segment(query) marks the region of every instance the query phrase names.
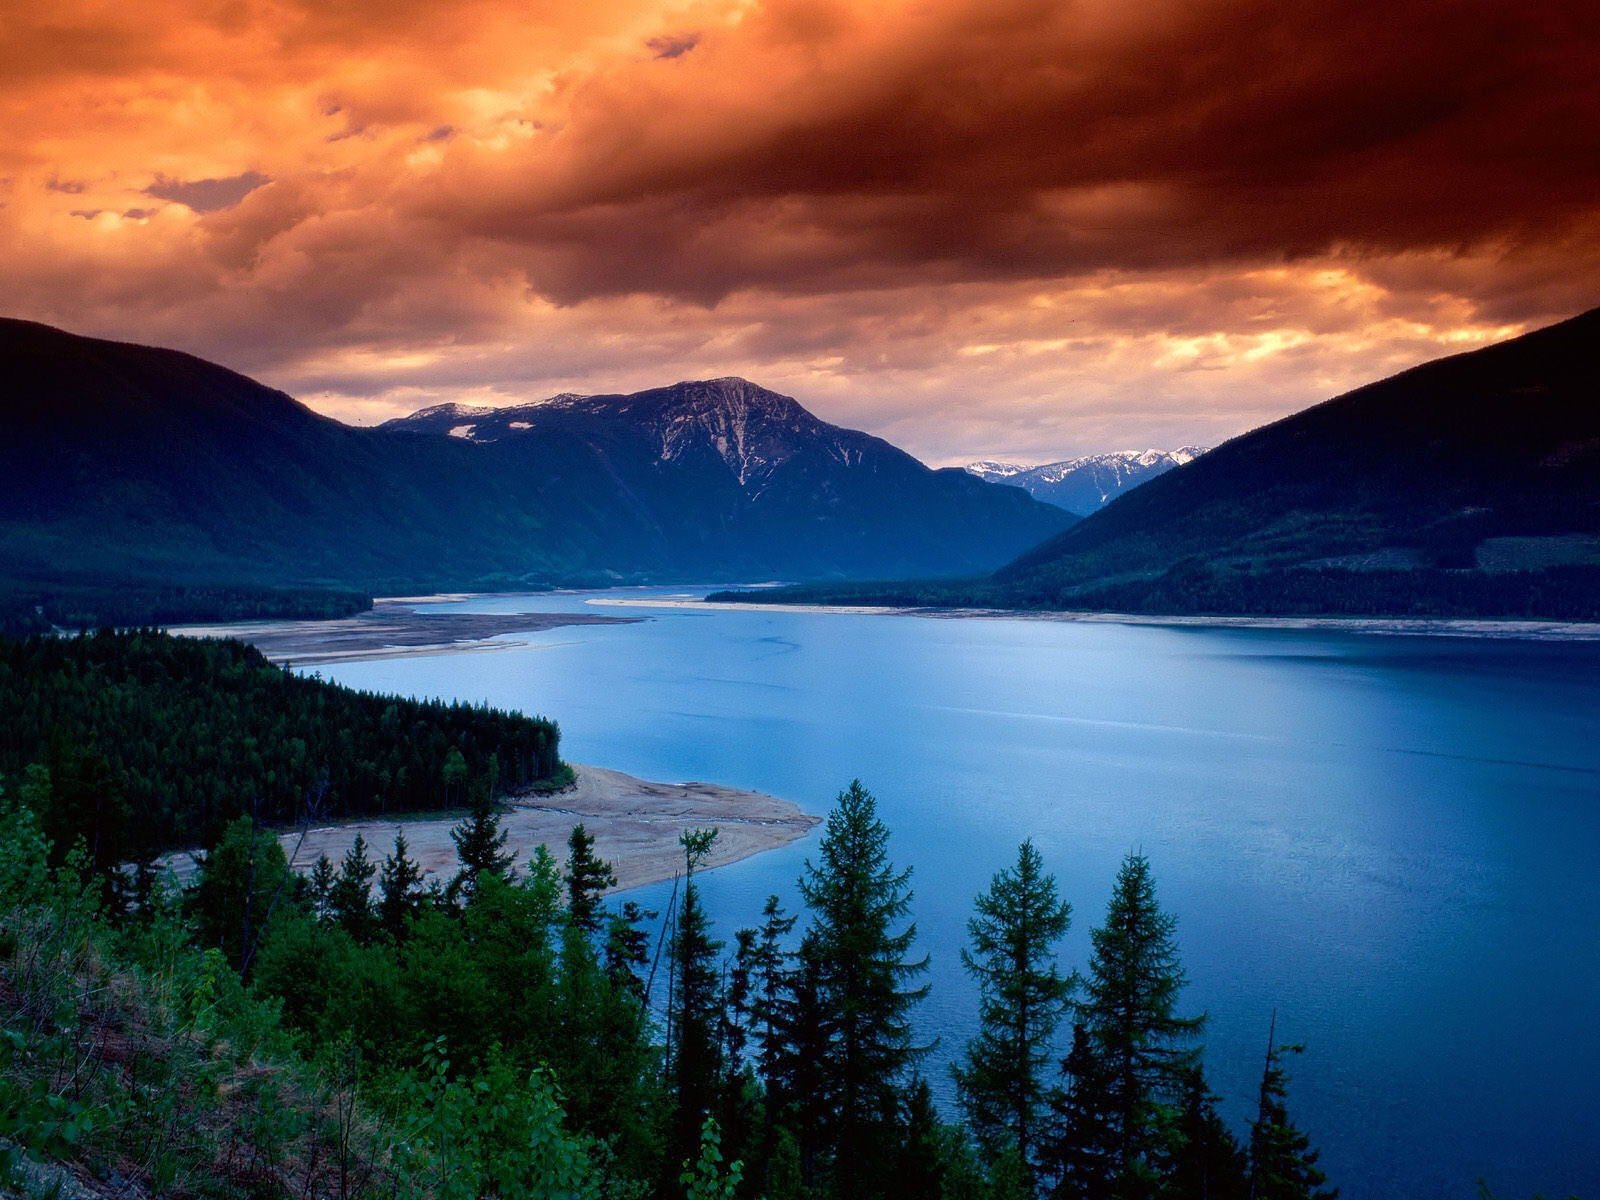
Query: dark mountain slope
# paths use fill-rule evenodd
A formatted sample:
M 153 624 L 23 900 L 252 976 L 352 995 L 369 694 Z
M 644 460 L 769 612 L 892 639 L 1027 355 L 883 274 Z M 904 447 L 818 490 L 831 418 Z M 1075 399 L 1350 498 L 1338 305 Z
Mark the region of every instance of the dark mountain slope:
M 792 401 L 738 381 L 686 384 L 629 397 L 567 398 L 547 406 L 538 426 L 501 439 L 449 436 L 457 417 L 436 411 L 377 430 L 346 427 L 234 372 L 177 352 L 83 338 L 29 322 L 0 321 L 0 403 L 7 431 L 0 448 L 0 577 L 340 584 L 359 587 L 496 586 L 587 578 L 661 578 L 936 573 L 989 569 L 1063 526 L 1061 515 L 1014 492 L 925 467 L 880 440 L 825 425 Z
M 1036 602 L 1119 581 L 1155 578 L 1171 570 L 1247 575 L 1305 567 L 1343 570 L 1504 571 L 1600 560 L 1600 309 L 1504 343 L 1434 362 L 1354 391 L 1224 444 L 1194 462 L 1146 483 L 999 571 L 994 580 L 1011 598 Z
M 769 591 L 745 597 L 758 600 L 1148 612 L 1542 617 L 1600 620 L 1600 309 L 1494 346 L 1425 364 L 1244 435 L 1124 493 L 1104 508 L 985 578 L 938 582 L 875 583 Z
M 912 564 L 931 564 L 942 573 L 956 573 L 1003 560 L 1006 543 L 1022 549 L 1035 531 L 1044 537 L 1073 520 L 1009 489 L 987 485 L 958 470 L 932 470 L 880 438 L 824 423 L 792 399 L 735 378 L 682 383 L 629 395 L 563 396 L 529 406 L 473 412 L 452 407 L 427 410 L 388 424 L 387 428 L 447 432 L 490 448 L 511 464 L 533 455 L 552 437 L 581 443 L 592 451 L 631 505 L 631 517 L 644 522 L 687 570 L 722 574 L 859 575 L 914 569 Z

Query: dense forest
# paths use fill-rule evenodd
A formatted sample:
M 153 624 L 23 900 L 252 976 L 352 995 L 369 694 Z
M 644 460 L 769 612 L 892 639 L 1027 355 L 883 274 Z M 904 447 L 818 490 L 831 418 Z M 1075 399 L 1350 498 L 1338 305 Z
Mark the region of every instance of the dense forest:
M 709 923 L 694 875 L 715 831 L 685 834 L 683 871 L 657 940 L 634 903 L 606 903 L 612 875 L 581 826 L 573 829 L 563 865 L 542 846 L 528 863 L 512 863 L 485 786 L 454 833 L 461 865 L 452 880 L 425 879 L 400 838 L 381 860 L 359 840 L 341 862 L 295 876 L 276 837 L 244 816 L 227 825 L 186 893 L 159 886 L 132 912 L 109 912 L 81 841 L 57 869 L 38 815 L 50 782 L 34 774 L 0 803 L 0 1164 L 19 1191 L 96 1196 L 539 1198 L 1006 1198 L 1332 1198 L 1286 1096 L 1288 1046 L 1268 1044 L 1254 1121 L 1240 1138 L 1219 1117 L 1201 1065 L 1202 1015 L 1185 1011 L 1174 919 L 1159 906 L 1148 861 L 1127 857 L 1081 973 L 1058 962 L 1055 948 L 1073 916 L 1030 843 L 976 901 L 963 961 L 981 992 L 981 1017 L 954 1072 L 961 1121 L 936 1110 L 915 1023 L 927 960 L 917 946 L 909 871 L 895 866 L 873 796 L 856 783 L 841 793 L 799 885 L 802 912 L 769 898 L 756 923 L 727 939 Z
M 779 588 L 712 592 L 708 600 L 765 603 L 841 604 L 880 607 L 968 607 L 1044 611 L 1102 611 L 1160 615 L 1262 615 L 1511 619 L 1600 620 L 1600 567 L 1573 565 L 1526 571 L 1490 572 L 1446 569 L 1358 570 L 1306 566 L 1261 572 L 1220 568 L 1195 560 L 1185 560 L 1153 578 L 1066 587 L 985 578 L 811 584 Z
M 563 779 L 558 728 L 550 721 L 474 706 L 368 694 L 293 673 L 239 642 L 175 637 L 147 629 L 0 641 L 0 771 L 19 778 L 27 769 L 49 778 L 50 803 L 38 815 L 61 853 L 81 835 L 97 868 L 214 840 L 229 821 L 243 814 L 265 824 L 461 806 L 467 801 L 469 779 L 484 778 L 491 788 L 519 788 Z
M 0 636 L 18 637 L 60 629 L 75 631 L 111 627 L 136 627 L 221 621 L 336 618 L 354 615 L 372 607 L 370 595 L 346 590 L 249 586 L 243 585 L 59 582 L 0 579 Z

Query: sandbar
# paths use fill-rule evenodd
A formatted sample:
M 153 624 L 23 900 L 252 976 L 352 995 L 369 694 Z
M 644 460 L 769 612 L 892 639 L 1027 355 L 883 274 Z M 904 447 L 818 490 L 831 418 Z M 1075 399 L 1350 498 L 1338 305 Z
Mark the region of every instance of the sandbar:
M 595 839 L 595 853 L 612 863 L 619 890 L 671 879 L 684 865 L 678 836 L 686 830 L 715 828 L 719 834 L 701 869 L 720 867 L 806 837 L 821 821 L 790 802 L 759 792 L 700 782 L 672 783 L 651 782 L 608 768 L 575 765 L 575 785 L 558 793 L 506 797 L 500 821 L 518 866 L 526 863 L 538 845 L 547 845 L 558 860 L 565 860 L 565 844 L 573 826 L 581 822 Z M 434 877 L 448 881 L 459 867 L 450 832 L 464 815 L 459 812 L 373 817 L 283 831 L 279 839 L 295 870 L 309 871 L 323 853 L 336 865 L 360 833 L 367 840 L 369 857 L 377 861 L 390 851 L 397 831 L 405 832 L 409 855 Z M 191 851 L 167 855 L 159 865 L 170 867 L 180 880 L 192 875 L 195 868 Z

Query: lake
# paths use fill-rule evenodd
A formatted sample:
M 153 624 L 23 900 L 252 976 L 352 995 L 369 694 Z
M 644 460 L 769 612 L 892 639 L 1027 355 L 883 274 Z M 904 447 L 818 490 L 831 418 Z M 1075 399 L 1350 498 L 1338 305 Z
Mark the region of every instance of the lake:
M 877 794 L 896 863 L 912 866 L 920 945 L 932 955 L 932 994 L 919 1008 L 919 1030 L 940 1040 L 924 1068 L 948 1101 L 947 1064 L 973 1028 L 975 998 L 957 959 L 972 899 L 1031 835 L 1075 910 L 1062 960 L 1081 967 L 1123 854 L 1138 848 L 1151 858 L 1162 905 L 1177 915 L 1190 1011 L 1207 1011 L 1207 1073 L 1238 1128 L 1249 1118 L 1273 1009 L 1281 1036 L 1309 1047 L 1292 1065 L 1291 1105 L 1347 1199 L 1470 1197 L 1480 1176 L 1504 1199 L 1600 1191 L 1600 645 L 1434 637 L 791 612 L 605 608 L 605 614 L 647 616 L 640 624 L 565 628 L 508 638 L 522 647 L 319 666 L 322 676 L 363 688 L 485 702 L 558 718 L 566 757 L 662 780 L 705 780 L 772 792 L 820 813 L 853 776 Z M 795 880 L 818 836 L 704 876 L 707 905 L 727 941 L 773 891 L 798 908 Z M 446 605 L 461 611 L 584 610 L 585 595 L 479 597 Z M 636 895 L 663 909 L 669 884 Z

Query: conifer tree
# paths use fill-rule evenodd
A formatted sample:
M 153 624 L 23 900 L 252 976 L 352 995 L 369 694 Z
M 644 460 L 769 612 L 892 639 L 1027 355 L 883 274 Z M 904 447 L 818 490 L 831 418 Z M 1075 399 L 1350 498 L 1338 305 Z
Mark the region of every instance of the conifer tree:
M 399 942 L 405 935 L 407 922 L 420 911 L 425 895 L 422 885 L 425 873 L 417 862 L 409 858 L 407 842 L 403 831 L 397 830 L 392 853 L 384 859 L 379 876 L 379 894 L 378 913 L 381 926 Z
M 1238 1142 L 1217 1111 L 1217 1098 L 1210 1090 L 1202 1071 L 1197 1067 L 1187 1073 L 1178 1106 L 1172 1115 L 1163 1170 L 1168 1193 L 1189 1200 L 1243 1200 L 1247 1193 L 1246 1157 Z
M 965 1058 L 952 1067 L 961 1103 L 984 1159 L 992 1164 L 1008 1151 L 1014 1152 L 1026 1174 L 1036 1167 L 1040 1127 L 1044 1123 L 1050 1088 L 1046 1078 L 1058 1027 L 1068 1006 L 1075 980 L 1059 971 L 1054 949 L 1070 924 L 1070 906 L 1059 899 L 1054 877 L 1044 871 L 1042 859 L 1030 840 L 1020 844 L 1016 864 L 996 874 L 988 891 L 976 900 L 977 915 L 967 922 L 972 948 L 961 950 L 962 963 L 979 988 L 979 1032 L 967 1045 Z
M 488 777 L 479 777 L 471 786 L 471 814 L 450 831 L 461 866 L 450 888 L 451 901 L 470 902 L 475 892 L 479 875 L 489 873 L 511 880 L 514 876 L 511 868 L 514 856 L 505 849 L 509 835 L 501 829 Z
M 1051 1194 L 1061 1200 L 1102 1200 L 1110 1196 L 1115 1173 L 1114 1137 L 1111 1122 L 1108 1084 L 1100 1063 L 1093 1053 L 1086 1027 L 1079 1021 L 1073 1027 L 1070 1049 L 1061 1066 L 1065 1085 L 1053 1095 L 1054 1136 L 1044 1150 L 1045 1166 L 1056 1182 Z
M 644 987 L 641 971 L 649 964 L 649 937 L 642 925 L 656 916 L 656 912 L 643 910 L 635 901 L 630 900 L 610 916 L 604 950 L 605 974 L 614 988 L 629 993 L 642 1002 Z
M 594 855 L 594 839 L 580 822 L 572 830 L 568 840 L 569 851 L 566 874 L 569 914 L 574 925 L 587 933 L 597 933 L 600 927 L 601 898 L 606 890 L 615 886 L 616 878 L 611 864 Z
M 1326 1188 L 1327 1177 L 1318 1165 L 1319 1152 L 1311 1148 L 1308 1136 L 1297 1127 L 1287 1112 L 1287 1074 L 1281 1063 L 1285 1055 L 1303 1052 L 1301 1045 L 1275 1045 L 1273 1034 L 1269 1034 L 1268 1050 L 1260 1087 L 1258 1115 L 1251 1129 L 1249 1194 L 1252 1200 L 1334 1200 L 1339 1191 Z
M 1129 854 L 1120 869 L 1104 924 L 1092 932 L 1093 951 L 1084 995 L 1077 1008 L 1087 1039 L 1086 1049 L 1101 1086 L 1094 1102 L 1099 1108 L 1076 1136 L 1110 1134 L 1109 1146 L 1084 1146 L 1092 1154 L 1104 1149 L 1111 1153 L 1113 1194 L 1128 1199 L 1155 1194 L 1166 1104 L 1176 1101 L 1199 1056 L 1189 1044 L 1203 1025 L 1204 1018 L 1178 1016 L 1177 999 L 1185 980 L 1174 939 L 1175 920 L 1158 906 L 1148 860 L 1140 854 Z
M 785 948 L 784 941 L 793 930 L 797 917 L 786 914 L 778 895 L 769 895 L 762 910 L 762 924 L 751 952 L 750 972 L 751 980 L 750 1018 L 758 1071 L 770 1094 L 781 1090 L 780 1064 L 794 1024 L 794 954 Z
M 365 838 L 359 832 L 345 855 L 329 895 L 329 908 L 332 918 L 356 940 L 367 941 L 375 928 L 371 902 L 371 885 L 378 868 L 367 856 Z
M 669 1149 L 674 1161 L 693 1153 L 701 1126 L 716 1106 L 723 1067 L 718 1036 L 721 1007 L 717 959 L 722 943 L 711 938 L 709 918 L 701 901 L 694 872 L 715 841 L 716 830 L 687 830 L 680 838 L 685 854 L 684 886 L 671 945 L 673 984 L 669 1000 L 670 1040 L 670 1076 L 674 1095 L 676 1117 Z
M 307 891 L 312 907 L 313 914 L 320 920 L 327 920 L 330 916 L 330 905 L 332 890 L 338 874 L 325 851 L 319 857 L 310 873 L 307 885 Z
M 909 920 L 911 869 L 897 870 L 888 859 L 888 828 L 877 818 L 875 798 L 856 780 L 840 794 L 829 816 L 816 863 L 807 860 L 799 887 L 813 918 L 807 941 L 817 970 L 817 1009 L 822 1038 L 818 1056 L 819 1098 L 824 1106 L 823 1148 L 836 1182 L 849 1181 L 857 1196 L 883 1194 L 886 1164 L 891 1163 L 909 1070 L 924 1049 L 914 1042 L 910 1015 L 928 988 L 911 982 L 927 970 L 927 958 L 909 958 L 917 926 Z

